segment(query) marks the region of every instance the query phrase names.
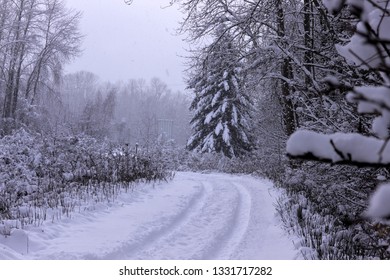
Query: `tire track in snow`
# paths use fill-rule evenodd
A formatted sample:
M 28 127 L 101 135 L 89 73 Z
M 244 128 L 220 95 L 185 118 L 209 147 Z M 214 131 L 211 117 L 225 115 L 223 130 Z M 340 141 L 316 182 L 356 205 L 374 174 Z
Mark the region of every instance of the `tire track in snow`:
M 264 259 L 278 260 L 287 259 L 294 259 L 299 258 L 295 249 L 292 241 L 288 238 L 283 230 L 274 206 L 275 200 L 278 195 L 276 190 L 272 187 L 272 183 L 265 179 L 261 179 L 248 176 L 241 176 L 239 183 L 246 187 L 252 198 L 252 204 L 250 217 L 245 235 L 233 254 L 231 254 L 230 259 L 257 259 L 255 260 Z
M 234 182 L 230 182 L 230 185 L 234 186 L 239 196 L 238 203 L 235 210 L 235 214 L 230 221 L 226 233 L 221 242 L 219 242 L 219 248 L 215 248 L 215 251 L 208 257 L 211 259 L 231 259 L 241 242 L 245 235 L 248 228 L 249 223 L 251 214 L 252 202 L 251 196 L 249 192 L 246 187 L 241 184 Z
M 89 222 L 77 225 L 69 231 L 65 230 L 59 236 L 55 236 L 53 240 L 49 240 L 47 248 L 32 253 L 30 257 L 34 259 L 120 259 L 131 258 L 131 254 L 140 250 L 147 244 L 159 239 L 163 235 L 179 225 L 198 205 L 202 205 L 205 195 L 204 187 L 194 180 L 188 179 L 183 181 L 187 187 L 181 192 L 181 186 L 172 189 L 167 186 L 162 187 L 152 192 L 139 192 L 130 203 L 126 205 L 122 208 L 118 208 L 112 212 L 109 211 L 102 215 L 96 214 L 93 219 Z M 87 247 L 92 248 L 91 246 L 83 246 L 83 243 L 97 244 L 100 250 L 86 251 Z M 123 231 L 119 240 L 116 236 L 118 231 Z M 173 207 L 169 207 L 166 203 L 172 203 Z M 166 205 L 170 210 L 162 209 Z M 98 240 L 105 243 L 94 243 Z M 69 246 L 61 245 L 69 243 Z M 132 221 L 135 217 L 137 222 Z M 97 238 L 93 235 L 100 235 Z M 119 213 L 120 219 L 117 218 Z M 113 220 L 111 224 L 111 217 Z M 106 234 L 112 235 L 111 237 Z
M 207 191 L 202 183 L 198 187 L 200 190 L 194 195 L 193 195 L 188 204 L 183 211 L 177 214 L 169 223 L 165 223 L 163 227 L 159 229 L 152 231 L 147 235 L 141 239 L 140 239 L 135 242 L 127 243 L 122 244 L 122 246 L 115 250 L 98 258 L 101 259 L 138 259 L 137 255 L 142 251 L 147 250 L 149 247 L 158 242 L 171 232 L 178 228 L 189 219 L 193 214 L 198 212 L 203 205 L 205 201 Z
M 203 250 L 202 245 L 204 245 L 205 239 L 205 235 L 209 235 L 210 233 L 207 228 L 203 226 L 205 216 L 204 212 L 210 209 L 210 201 L 214 199 L 214 195 L 218 195 L 212 186 L 207 182 L 196 180 L 204 189 L 204 200 L 202 204 L 197 207 L 179 225 L 171 230 L 154 242 L 149 244 L 143 248 L 144 250 L 140 251 L 138 255 L 132 255 L 137 259 L 177 259 L 178 257 L 181 259 L 201 259 L 197 257 L 193 247 L 197 247 Z M 199 232 L 202 231 L 201 239 L 201 243 L 196 242 L 199 238 Z
M 235 183 L 218 176 L 207 176 L 207 180 L 203 180 L 199 181 L 208 193 L 205 203 L 184 222 L 165 236 L 161 238 L 156 243 L 149 244 L 148 248 L 140 253 L 136 258 L 153 259 L 173 259 L 179 256 L 182 259 L 229 259 L 239 245 L 247 230 L 251 213 L 251 196 L 246 187 L 241 184 Z M 214 196 L 217 195 L 218 199 Z
M 201 180 L 200 182 L 204 187 L 207 194 L 205 203 L 193 213 L 189 217 L 185 222 L 160 239 L 155 243 L 151 244 L 137 256 L 137 259 L 210 259 L 211 252 L 217 250 L 218 245 L 225 234 L 226 229 L 229 225 L 237 204 L 238 194 L 235 190 L 228 190 L 217 181 L 211 181 Z

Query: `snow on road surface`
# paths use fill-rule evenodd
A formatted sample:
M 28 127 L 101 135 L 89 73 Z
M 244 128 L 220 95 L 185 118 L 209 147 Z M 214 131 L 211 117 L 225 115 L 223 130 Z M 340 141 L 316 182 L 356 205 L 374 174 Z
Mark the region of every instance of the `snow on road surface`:
M 177 174 L 174 180 L 166 183 L 140 185 L 133 192 L 125 193 L 112 205 L 99 207 L 93 211 L 81 211 L 68 218 L 53 222 L 47 221 L 40 227 L 30 227 L 24 230 L 15 230 L 9 238 L 0 237 L 0 259 L 211 259 L 295 259 L 298 255 L 292 243 L 283 231 L 275 213 L 274 205 L 276 194 L 271 182 L 249 176 L 238 176 L 223 174 L 203 174 L 186 172 Z

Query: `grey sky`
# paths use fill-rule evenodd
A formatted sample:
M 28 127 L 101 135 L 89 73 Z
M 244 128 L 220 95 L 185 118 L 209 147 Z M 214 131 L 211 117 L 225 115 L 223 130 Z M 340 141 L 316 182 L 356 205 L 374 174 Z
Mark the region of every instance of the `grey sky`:
M 66 0 L 68 7 L 83 12 L 83 18 L 81 22 L 81 32 L 86 35 L 83 45 L 83 55 L 75 60 L 66 68 L 66 72 L 72 72 L 83 70 L 95 73 L 103 80 L 116 81 L 121 80 L 125 81 L 131 78 L 143 78 L 148 80 L 156 76 L 166 83 L 173 90 L 184 90 L 185 86 L 183 81 L 184 59 L 179 56 L 185 55 L 185 45 L 180 37 L 174 35 L 175 31 L 182 16 L 176 7 L 161 8 L 168 6 L 170 0 L 134 0 L 131 6 L 126 5 L 123 0 Z

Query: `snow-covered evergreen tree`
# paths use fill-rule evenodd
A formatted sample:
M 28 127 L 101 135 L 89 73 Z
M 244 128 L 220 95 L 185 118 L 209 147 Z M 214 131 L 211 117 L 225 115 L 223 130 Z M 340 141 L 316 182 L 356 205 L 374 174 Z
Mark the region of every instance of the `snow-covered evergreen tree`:
M 207 47 L 206 57 L 199 62 L 188 82 L 189 88 L 194 90 L 195 97 L 191 105 L 190 109 L 194 111 L 194 115 L 191 121 L 193 133 L 188 142 L 187 147 L 191 150 L 196 150 L 201 152 L 218 153 L 222 153 L 228 157 L 233 157 L 242 155 L 245 151 L 249 151 L 252 147 L 250 134 L 249 119 L 252 105 L 249 96 L 245 93 L 243 75 L 239 60 L 239 50 L 234 46 L 232 37 L 227 32 L 223 33 L 223 28 L 219 28 L 216 32 L 213 43 Z

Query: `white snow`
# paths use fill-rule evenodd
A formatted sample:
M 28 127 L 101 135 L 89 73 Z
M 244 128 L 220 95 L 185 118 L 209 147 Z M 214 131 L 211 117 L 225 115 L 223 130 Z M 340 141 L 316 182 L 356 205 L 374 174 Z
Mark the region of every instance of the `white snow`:
M 213 151 L 214 147 L 214 141 L 215 141 L 213 133 L 209 133 L 205 138 L 202 143 L 202 147 L 201 151 L 204 152 L 209 152 Z
M 222 112 L 225 112 L 227 108 L 228 104 L 227 100 L 224 100 L 224 102 L 222 106 Z
M 93 209 L 86 210 L 82 209 L 71 217 L 54 222 L 46 221 L 40 227 L 28 226 L 24 229 L 14 229 L 9 237 L 0 236 L 0 259 L 294 259 L 298 255 L 292 243 L 282 230 L 275 213 L 274 204 L 277 195 L 269 181 L 248 176 L 238 176 L 218 174 L 178 173 L 173 181 L 156 185 L 148 184 L 137 186 L 133 192 L 125 193 L 114 204 L 99 204 Z
M 390 38 L 388 30 L 390 29 L 390 17 L 384 16 L 382 11 L 369 4 L 369 1 L 364 1 L 354 0 L 349 2 L 349 4 L 354 5 L 358 7 L 363 8 L 363 12 L 361 16 L 361 20 L 357 25 L 357 30 L 359 33 L 355 33 L 351 38 L 350 42 L 346 46 L 336 45 L 337 51 L 350 62 L 359 66 L 364 69 L 375 68 L 379 67 L 383 63 L 389 66 L 390 60 L 384 48 L 378 44 L 378 45 L 367 44 L 367 39 L 360 34 L 370 34 L 366 27 L 366 23 L 377 33 L 379 38 L 387 42 Z M 379 6 L 386 5 L 386 1 L 373 1 Z M 323 2 L 334 2 L 331 0 L 327 0 Z M 383 53 L 382 57 L 377 53 Z M 387 49 L 390 44 L 386 44 Z
M 334 156 L 334 152 L 330 144 L 329 140 L 330 140 L 329 136 L 325 135 L 319 134 L 315 132 L 304 130 L 299 130 L 292 134 L 288 140 L 286 147 L 287 153 L 293 156 L 299 156 L 304 155 L 308 153 L 315 155 L 320 158 L 329 158 Z
M 219 91 L 214 95 L 214 96 L 212 100 L 212 102 L 211 106 L 214 107 L 219 100 L 221 96 L 221 93 L 223 92 Z
M 373 218 L 389 218 L 390 216 L 390 184 L 386 183 L 388 184 L 383 184 L 379 186 L 372 196 L 369 203 L 369 206 L 366 213 L 367 216 Z
M 222 130 L 223 128 L 222 122 L 220 121 L 216 127 L 214 132 L 216 136 L 218 136 Z
M 361 113 L 381 114 L 373 120 L 372 127 L 373 132 L 381 139 L 385 139 L 389 136 L 390 118 L 390 89 L 384 86 L 378 87 L 366 86 L 361 87 L 356 87 L 353 92 L 348 93 L 347 98 L 349 102 L 358 102 L 358 112 Z
M 371 86 L 362 86 L 360 87 L 355 87 L 353 92 L 348 93 L 347 98 L 348 102 L 354 102 L 358 101 L 359 102 L 363 101 L 371 104 L 376 107 L 370 109 L 362 107 L 359 112 L 364 113 L 375 113 L 380 112 L 380 108 L 384 105 L 388 108 L 390 108 L 390 88 L 383 86 L 379 87 Z
M 233 103 L 233 111 L 232 109 L 233 115 L 232 124 L 235 126 L 237 126 L 238 122 L 238 115 L 237 110 L 235 105 Z
M 239 89 L 239 85 L 237 80 L 235 76 L 232 76 L 231 79 L 231 81 L 235 89 Z
M 227 125 L 225 124 L 224 123 L 224 128 L 222 137 L 224 142 L 229 145 L 230 145 L 230 131 Z
M 386 179 L 386 177 L 382 175 L 377 175 L 377 178 L 375 178 L 379 181 L 385 181 Z
M 221 110 L 220 106 L 219 108 L 217 108 L 212 117 L 215 118 L 220 114 Z
M 223 74 L 223 79 L 226 79 L 228 77 L 229 73 L 229 72 L 225 70 Z
M 292 134 L 287 142 L 287 153 L 293 156 L 302 156 L 310 153 L 317 158 L 330 160 L 333 162 L 337 162 L 345 160 L 364 163 L 381 163 L 386 164 L 390 163 L 390 145 L 387 145 L 385 141 L 372 137 L 368 137 L 355 133 L 338 133 L 326 135 L 323 134 L 305 130 L 299 130 Z M 331 144 L 332 140 L 337 150 L 337 152 Z M 339 153 L 342 153 L 342 157 Z
M 388 111 L 384 111 L 382 114 L 382 116 L 377 117 L 373 120 L 372 127 L 373 132 L 379 137 L 379 138 L 384 139 L 388 138 L 389 134 L 390 120 L 390 114 Z
M 343 1 L 339 0 L 323 0 L 323 3 L 327 9 L 330 13 L 334 13 L 338 11 L 341 7 L 343 5 Z
M 228 81 L 224 80 L 223 82 L 224 88 L 225 91 L 229 91 L 230 89 L 230 85 L 229 87 Z
M 204 124 L 209 124 L 213 118 L 214 112 L 215 111 L 210 111 L 212 112 L 208 113 L 204 121 Z

